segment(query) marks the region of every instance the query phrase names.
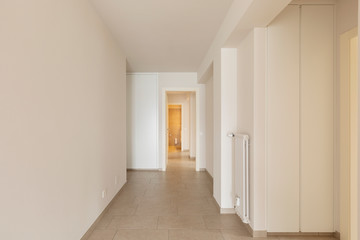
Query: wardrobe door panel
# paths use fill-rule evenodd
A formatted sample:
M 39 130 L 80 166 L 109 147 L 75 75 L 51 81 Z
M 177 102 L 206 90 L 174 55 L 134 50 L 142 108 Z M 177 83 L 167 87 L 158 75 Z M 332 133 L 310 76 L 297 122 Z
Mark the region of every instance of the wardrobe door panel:
M 267 209 L 268 232 L 299 232 L 299 118 L 299 38 L 300 40 L 299 31 L 299 6 L 289 5 L 268 27 L 268 54 L 267 119 L 268 123 L 267 128 L 267 200 L 268 204 Z
M 334 38 L 334 10 L 332 5 L 305 5 L 301 7 L 301 58 L 300 101 L 301 105 L 300 110 L 300 140 L 301 138 L 300 147 L 300 204 L 300 220 L 301 218 L 300 228 L 302 232 L 333 232 L 333 177 L 334 117 Z

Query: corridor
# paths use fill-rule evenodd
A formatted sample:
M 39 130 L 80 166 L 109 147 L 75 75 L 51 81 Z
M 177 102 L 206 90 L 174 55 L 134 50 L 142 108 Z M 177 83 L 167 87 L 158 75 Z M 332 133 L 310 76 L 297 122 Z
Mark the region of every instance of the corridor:
M 150 171 L 128 171 L 128 181 L 104 216 L 98 223 L 88 240 L 178 240 L 182 239 L 211 240 L 232 240 L 241 239 L 249 235 L 245 227 L 236 215 L 220 215 L 219 210 L 212 196 L 212 181 L 206 172 L 195 172 L 195 160 L 190 160 L 187 153 L 175 152 L 177 153 L 169 153 L 169 164 L 166 172 Z

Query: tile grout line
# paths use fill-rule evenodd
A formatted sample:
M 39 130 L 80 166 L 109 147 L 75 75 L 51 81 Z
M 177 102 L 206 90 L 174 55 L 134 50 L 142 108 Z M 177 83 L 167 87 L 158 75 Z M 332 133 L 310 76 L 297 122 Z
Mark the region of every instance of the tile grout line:
M 118 229 L 116 229 L 116 231 L 112 239 L 113 240 L 114 240 L 114 239 L 118 232 Z

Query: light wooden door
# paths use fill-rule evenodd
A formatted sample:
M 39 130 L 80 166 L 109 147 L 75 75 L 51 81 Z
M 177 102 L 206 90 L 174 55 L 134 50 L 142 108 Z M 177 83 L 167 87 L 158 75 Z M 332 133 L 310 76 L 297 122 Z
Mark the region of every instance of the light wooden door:
M 169 116 L 169 143 L 168 141 L 169 147 L 173 147 L 177 149 L 177 150 L 181 150 L 181 127 L 182 123 L 181 120 L 181 116 L 182 112 L 181 105 L 170 105 L 168 106 Z

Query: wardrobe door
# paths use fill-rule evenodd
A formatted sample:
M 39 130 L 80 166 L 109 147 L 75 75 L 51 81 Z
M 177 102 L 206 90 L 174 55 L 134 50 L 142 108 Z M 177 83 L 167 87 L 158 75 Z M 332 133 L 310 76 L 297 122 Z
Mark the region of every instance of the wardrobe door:
M 334 138 L 334 93 L 334 8 L 330 5 L 305 5 L 301 7 L 301 40 L 300 101 L 301 105 L 300 110 L 300 155 L 300 220 L 300 230 L 303 232 L 333 232 L 333 160 Z
M 268 204 L 267 209 L 268 232 L 299 232 L 299 118 L 299 46 L 299 18 L 299 6 L 289 5 L 268 27 L 268 54 L 267 119 L 268 122 L 267 129 L 267 200 Z

